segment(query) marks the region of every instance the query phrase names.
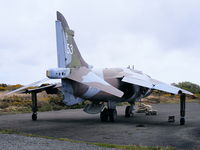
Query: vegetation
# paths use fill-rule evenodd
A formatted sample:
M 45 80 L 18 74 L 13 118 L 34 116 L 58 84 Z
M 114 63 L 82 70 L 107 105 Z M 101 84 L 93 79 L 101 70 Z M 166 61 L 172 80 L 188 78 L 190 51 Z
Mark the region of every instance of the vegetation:
M 0 99 L 0 113 L 18 113 L 23 112 L 21 113 L 27 112 L 31 112 L 32 110 L 31 105 L 32 107 L 31 95 L 29 94 L 14 94 L 14 95 L 2 97 Z M 71 106 L 66 106 L 62 101 L 62 97 L 59 95 L 54 94 L 52 95 L 48 95 L 44 92 L 38 94 L 38 111 L 44 112 L 45 111 L 49 111 L 67 109 L 73 109 L 82 108 L 89 102 L 87 101 L 86 101 L 80 104 L 78 104 Z
M 19 88 L 23 86 L 20 84 L 12 85 L 8 85 L 3 83 L 1 84 L 0 85 L 0 91 L 11 91 Z
M 183 89 L 187 90 L 195 94 L 200 94 L 200 86 L 196 84 L 189 82 L 179 82 L 178 84 L 174 83 L 171 84 L 173 85 Z
M 180 103 L 180 96 L 178 95 L 174 95 L 162 92 L 160 92 L 154 91 L 151 95 L 147 97 L 142 99 L 142 103 L 143 102 L 151 104 L 156 104 L 160 103 L 165 104 L 176 103 Z M 195 94 L 195 96 L 187 96 L 186 101 L 187 102 L 195 102 L 199 103 L 200 101 L 200 94 Z
M 7 129 L 0 129 L 0 133 L 3 134 L 14 134 L 23 136 L 32 137 L 42 138 L 54 140 L 65 141 L 75 143 L 84 143 L 86 144 L 98 146 L 108 148 L 124 149 L 133 150 L 176 150 L 175 148 L 171 147 L 149 147 L 145 146 L 129 145 L 120 145 L 114 144 L 100 143 L 96 143 L 88 142 L 73 140 L 65 138 L 58 138 L 46 136 L 42 136 L 33 134 L 21 133 L 13 130 Z

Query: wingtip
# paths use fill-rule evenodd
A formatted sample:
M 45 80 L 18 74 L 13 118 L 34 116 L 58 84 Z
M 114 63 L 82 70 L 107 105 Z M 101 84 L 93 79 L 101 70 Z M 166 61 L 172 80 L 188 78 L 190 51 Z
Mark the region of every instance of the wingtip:
M 182 89 L 181 88 L 178 92 L 178 94 L 185 93 L 183 94 L 192 95 L 190 96 L 194 95 L 192 92 Z

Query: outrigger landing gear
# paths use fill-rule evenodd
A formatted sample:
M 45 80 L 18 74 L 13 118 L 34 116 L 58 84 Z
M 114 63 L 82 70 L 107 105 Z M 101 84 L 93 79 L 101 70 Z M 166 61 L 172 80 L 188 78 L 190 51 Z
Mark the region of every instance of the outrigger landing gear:
M 32 113 L 33 111 L 32 116 L 32 120 L 35 121 L 37 120 L 37 109 L 38 111 L 37 104 L 37 92 L 31 92 L 32 100 Z
M 55 84 L 49 85 L 42 84 L 39 88 L 33 89 L 28 89 L 22 93 L 26 93 L 27 95 L 27 93 L 31 94 L 32 104 L 32 113 L 33 111 L 32 116 L 32 120 L 35 121 L 37 120 L 37 113 L 38 109 L 37 104 L 37 93 L 39 93 L 45 90 L 47 93 L 48 94 L 54 94 L 58 93 L 58 90 L 53 89 L 55 86 Z M 50 89 L 52 88 L 53 90 Z
M 37 120 L 37 113 L 33 113 L 32 116 L 32 120 L 35 121 Z
M 180 92 L 179 91 L 180 97 L 180 117 L 181 115 L 180 121 L 180 125 L 184 125 L 185 123 L 185 105 L 186 95 L 184 93 Z
M 116 105 L 114 102 L 110 102 L 109 100 L 108 104 L 108 108 L 104 108 L 102 112 L 100 114 L 100 118 L 102 122 L 107 122 L 109 119 L 110 122 L 114 122 L 117 118 L 117 114 Z

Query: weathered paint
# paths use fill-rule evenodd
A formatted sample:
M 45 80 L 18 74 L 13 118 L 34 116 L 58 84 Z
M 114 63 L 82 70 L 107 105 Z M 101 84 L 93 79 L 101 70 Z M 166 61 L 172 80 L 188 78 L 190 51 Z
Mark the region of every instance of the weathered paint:
M 74 37 L 74 32 L 70 29 L 68 24 L 64 17 L 61 13 L 57 12 L 56 31 L 57 29 L 57 38 L 58 66 L 61 67 L 69 68 L 70 72 L 68 76 L 64 79 L 62 79 L 62 91 L 65 96 L 64 100 L 66 104 L 72 104 L 80 102 L 86 99 L 88 99 L 96 103 L 104 101 L 109 101 L 122 102 L 126 101 L 132 103 L 142 98 L 151 94 L 154 89 L 163 91 L 175 94 L 178 94 L 180 90 L 188 94 L 193 94 L 187 91 L 164 83 L 153 79 L 149 76 L 139 71 L 129 68 L 114 68 L 96 69 L 92 69 L 85 61 L 82 57 L 75 42 Z

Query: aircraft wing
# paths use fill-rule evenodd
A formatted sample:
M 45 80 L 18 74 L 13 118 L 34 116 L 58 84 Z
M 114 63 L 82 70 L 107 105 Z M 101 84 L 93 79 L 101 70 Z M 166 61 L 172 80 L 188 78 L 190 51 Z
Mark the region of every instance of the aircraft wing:
M 148 88 L 152 88 L 153 86 L 152 82 L 147 79 L 143 79 L 137 78 L 133 76 L 126 76 L 121 80 L 124 82 L 125 82 L 137 85 Z
M 57 94 L 60 89 L 61 89 L 61 85 L 60 83 L 54 84 L 46 84 L 48 85 L 42 84 L 41 86 L 34 88 L 29 88 L 35 86 L 43 82 L 45 82 L 49 80 L 50 79 L 46 78 L 41 80 L 40 80 L 30 84 L 24 86 L 10 92 L 6 93 L 0 96 L 4 96 L 12 94 L 17 92 L 26 93 L 30 93 L 34 92 L 38 93 L 44 91 L 48 92 L 46 93 L 49 94 Z
M 70 74 L 67 78 L 78 82 L 89 86 L 100 90 L 113 95 L 118 97 L 122 97 L 124 93 L 118 89 L 114 87 L 107 82 L 103 79 L 98 76 L 89 69 L 85 67 L 79 67 L 81 68 L 77 68 L 71 69 L 71 73 Z
M 167 92 L 173 94 L 178 94 L 180 90 L 181 91 L 186 94 L 190 95 L 194 95 L 192 93 L 186 90 L 170 85 L 159 81 L 151 78 L 143 74 L 133 73 L 134 74 L 124 76 L 122 80 L 124 82 L 125 82 L 137 85 L 148 88 L 157 90 Z
M 179 92 L 180 91 L 181 91 L 186 94 L 191 95 L 192 95 L 194 94 L 186 90 L 173 86 L 162 82 L 154 79 L 151 79 L 151 82 L 154 84 L 153 89 L 154 89 L 170 93 L 174 94 L 178 94 Z
M 48 95 L 49 94 L 54 94 L 58 93 L 58 90 L 61 86 L 61 84 L 47 84 L 49 85 L 44 85 L 43 87 L 43 85 L 39 87 L 32 89 L 28 89 L 22 92 L 23 93 L 30 93 L 34 92 L 39 93 L 39 92 L 46 91 Z
M 151 82 L 150 77 L 143 74 L 144 73 L 138 73 L 133 71 L 129 74 L 127 74 L 123 77 L 122 81 L 125 82 L 137 85 L 148 88 L 152 88 L 153 87 L 153 83 Z
M 32 86 L 34 86 L 38 84 L 49 80 L 48 78 L 44 78 L 44 79 L 37 81 L 33 83 L 29 84 L 17 89 L 7 93 L 4 95 L 7 95 L 21 91 L 22 91 Z

